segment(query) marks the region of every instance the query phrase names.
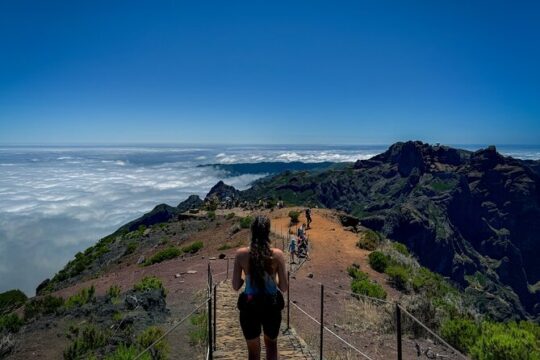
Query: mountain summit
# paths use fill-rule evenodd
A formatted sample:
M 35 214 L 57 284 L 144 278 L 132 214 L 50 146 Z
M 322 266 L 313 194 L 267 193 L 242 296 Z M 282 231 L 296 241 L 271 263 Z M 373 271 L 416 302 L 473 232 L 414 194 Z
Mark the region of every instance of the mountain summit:
M 500 155 L 494 146 L 474 152 L 414 141 L 395 143 L 387 151 L 368 160 L 360 160 L 346 169 L 334 169 L 316 173 L 304 172 L 285 173 L 259 181 L 242 194 L 247 199 L 271 197 L 283 198 L 286 202 L 339 209 L 358 217 L 358 222 L 408 246 L 425 266 L 451 278 L 476 297 L 480 308 L 497 318 L 505 319 L 540 315 L 540 262 L 535 258 L 540 252 L 540 179 L 537 171 L 539 162 L 524 161 Z

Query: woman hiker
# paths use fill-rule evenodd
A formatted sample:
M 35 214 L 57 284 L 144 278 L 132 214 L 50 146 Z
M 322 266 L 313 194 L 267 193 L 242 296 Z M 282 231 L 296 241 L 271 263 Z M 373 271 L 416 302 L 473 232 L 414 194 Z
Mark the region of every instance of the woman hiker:
M 278 356 L 277 342 L 281 321 L 281 312 L 284 306 L 284 300 L 282 294 L 288 288 L 284 253 L 280 249 L 270 247 L 270 219 L 265 216 L 257 216 L 251 227 L 251 246 L 238 249 L 235 259 L 232 286 L 237 292 L 245 284 L 244 290 L 239 296 L 237 307 L 240 311 L 240 324 L 247 343 L 249 360 L 259 360 L 261 351 L 260 338 L 262 327 L 266 351 L 266 360 L 277 360 Z M 242 277 L 244 273 L 245 282 Z

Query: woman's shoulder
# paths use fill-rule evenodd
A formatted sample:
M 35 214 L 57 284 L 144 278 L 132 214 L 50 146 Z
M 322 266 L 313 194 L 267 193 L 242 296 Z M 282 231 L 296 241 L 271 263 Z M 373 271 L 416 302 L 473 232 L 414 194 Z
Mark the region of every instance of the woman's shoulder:
M 285 255 L 284 254 L 282 250 L 278 248 L 272 248 L 271 251 L 272 249 L 272 254 L 277 257 L 281 257 Z
M 243 257 L 249 255 L 250 250 L 249 247 L 241 247 L 236 250 L 236 257 Z

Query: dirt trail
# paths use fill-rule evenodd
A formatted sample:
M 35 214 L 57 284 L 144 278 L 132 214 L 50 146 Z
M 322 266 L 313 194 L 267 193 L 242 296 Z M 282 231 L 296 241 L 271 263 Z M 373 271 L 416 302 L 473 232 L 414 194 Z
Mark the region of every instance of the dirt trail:
M 223 282 L 218 286 L 217 293 L 217 312 L 216 316 L 217 322 L 217 332 L 216 345 L 217 349 L 214 355 L 214 359 L 219 360 L 235 360 L 247 358 L 247 350 L 245 341 L 239 325 L 239 315 L 236 306 L 236 302 L 238 295 L 232 288 L 229 282 Z M 282 325 L 281 332 L 278 338 L 278 347 L 281 360 L 315 360 L 307 349 L 306 345 L 303 340 L 298 337 L 294 331 L 287 331 L 285 321 L 282 321 Z M 262 359 L 264 357 L 264 345 L 262 345 L 263 353 Z
M 318 209 L 312 209 L 312 222 L 311 227 L 307 232 L 311 248 L 310 256 L 311 260 L 306 262 L 296 274 L 297 278 L 305 277 L 309 274 L 313 274 L 313 280 L 329 286 L 345 290 L 350 290 L 350 279 L 347 275 L 347 268 L 355 263 L 374 280 L 384 288 L 388 295 L 388 300 L 396 300 L 401 296 L 399 292 L 388 285 L 386 279 L 386 275 L 374 271 L 369 265 L 368 258 L 370 251 L 360 249 L 356 245 L 360 235 L 344 229 L 339 220 L 334 210 Z M 277 234 L 286 233 L 289 228 L 289 219 L 288 214 L 291 209 L 287 208 L 270 213 L 272 220 L 272 229 Z M 303 212 L 300 218 L 300 225 L 306 222 Z M 292 230 L 296 231 L 296 225 Z

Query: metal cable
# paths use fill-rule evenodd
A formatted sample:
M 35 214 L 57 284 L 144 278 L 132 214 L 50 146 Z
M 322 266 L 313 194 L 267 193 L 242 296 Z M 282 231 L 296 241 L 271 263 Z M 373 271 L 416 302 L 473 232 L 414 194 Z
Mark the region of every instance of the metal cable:
M 409 316 L 423 328 L 427 331 L 439 341 L 449 348 L 450 349 L 459 355 L 464 359 L 468 360 L 468 358 L 459 351 L 453 347 L 445 341 L 438 335 L 430 329 L 414 316 L 399 304 L 397 304 L 397 305 L 403 312 Z
M 168 330 L 161 336 L 145 349 L 134 358 L 134 360 L 138 359 L 145 353 L 158 343 L 170 333 L 191 316 L 210 301 L 210 297 L 208 297 L 191 312 L 183 318 L 177 323 Z
M 334 336 L 339 340 L 362 356 L 369 360 L 373 360 L 373 359 L 361 351 L 331 330 L 327 327 L 323 326 L 324 329 Z M 313 321 L 318 325 L 320 325 L 320 321 L 319 321 L 300 307 L 296 303 L 292 302 L 290 303 L 294 306 L 305 315 Z

